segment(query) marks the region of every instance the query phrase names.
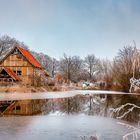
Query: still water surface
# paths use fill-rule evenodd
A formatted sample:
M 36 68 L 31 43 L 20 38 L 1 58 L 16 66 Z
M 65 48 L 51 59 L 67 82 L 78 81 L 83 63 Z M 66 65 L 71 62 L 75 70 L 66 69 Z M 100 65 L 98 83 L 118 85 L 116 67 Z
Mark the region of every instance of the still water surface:
M 132 127 L 127 128 L 127 125 L 131 125 L 138 128 L 137 124 L 139 120 L 140 109 L 135 109 L 123 118 L 123 120 L 117 119 L 117 115 L 121 115 L 127 111 L 132 106 L 129 106 L 121 110 L 120 114 L 116 113 L 112 114 L 110 111 L 111 108 L 116 108 L 121 106 L 127 103 L 131 103 L 140 106 L 139 97 L 138 95 L 116 94 L 102 94 L 104 93 L 96 94 L 92 94 L 88 93 L 84 94 L 77 94 L 73 92 L 69 97 L 67 93 L 65 93 L 58 98 L 54 95 L 56 97 L 51 96 L 51 98 L 46 98 L 46 94 L 44 99 L 38 95 L 36 99 L 27 98 L 28 94 L 25 99 L 12 98 L 8 98 L 8 100 L 4 100 L 5 96 L 2 95 L 0 98 L 4 98 L 0 102 L 0 115 L 1 113 L 0 122 L 0 140 L 90 140 L 90 136 L 95 136 L 99 138 L 99 140 L 123 140 L 123 136 L 130 132 L 134 130 Z M 132 136 L 131 134 L 128 138 L 128 140 L 133 140 Z M 134 140 L 140 140 L 139 134 Z M 120 122 L 123 124 L 125 125 L 121 125 Z M 6 94 L 6 98 L 8 97 Z

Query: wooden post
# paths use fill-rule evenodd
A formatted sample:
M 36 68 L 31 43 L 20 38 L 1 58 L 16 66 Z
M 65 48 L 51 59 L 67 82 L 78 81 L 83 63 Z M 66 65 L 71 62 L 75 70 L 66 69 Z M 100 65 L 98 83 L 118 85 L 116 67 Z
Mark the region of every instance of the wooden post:
M 35 72 L 33 67 L 33 87 L 35 85 L 34 80 L 35 76 L 34 78 Z
M 90 106 L 89 107 L 91 112 L 92 108 L 92 101 L 91 103 L 92 99 L 91 94 L 90 97 Z

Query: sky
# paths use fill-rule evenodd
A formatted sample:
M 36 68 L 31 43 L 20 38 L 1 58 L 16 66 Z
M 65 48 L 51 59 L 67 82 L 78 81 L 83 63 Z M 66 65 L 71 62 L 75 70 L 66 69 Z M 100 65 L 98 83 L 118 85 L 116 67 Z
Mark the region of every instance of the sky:
M 83 58 L 89 54 L 93 54 L 99 58 L 106 58 L 111 59 L 117 55 L 118 50 L 128 45 L 133 45 L 133 39 L 136 43 L 138 49 L 140 49 L 140 0 L 0 0 L 0 36 L 5 35 L 5 34 L 15 38 L 29 46 L 30 49 L 38 52 L 42 52 L 50 56 L 58 59 L 62 57 L 64 53 L 71 55 L 78 55 Z

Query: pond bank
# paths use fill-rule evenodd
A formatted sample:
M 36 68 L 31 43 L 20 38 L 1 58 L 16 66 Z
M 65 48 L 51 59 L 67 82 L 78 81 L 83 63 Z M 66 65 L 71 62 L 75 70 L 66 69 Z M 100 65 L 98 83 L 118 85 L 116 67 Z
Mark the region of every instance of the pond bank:
M 79 89 L 80 88 L 69 86 L 58 85 L 54 86 L 45 86 L 37 87 L 31 86 L 17 85 L 14 85 L 10 86 L 1 86 L 0 88 L 0 92 L 11 93 L 16 93 L 14 92 L 20 93 L 18 92 L 23 93 L 31 93 L 40 92 L 44 92 L 57 91 L 55 92 L 60 91 L 67 91 Z

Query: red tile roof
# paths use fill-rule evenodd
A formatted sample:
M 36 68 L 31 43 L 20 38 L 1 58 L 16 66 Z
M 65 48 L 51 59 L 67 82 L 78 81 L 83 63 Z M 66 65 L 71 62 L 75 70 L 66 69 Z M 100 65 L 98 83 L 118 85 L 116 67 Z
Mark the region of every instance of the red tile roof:
M 45 69 L 43 67 L 35 58 L 29 51 L 23 48 L 19 47 L 17 47 L 19 51 L 23 54 L 30 63 L 34 66 L 41 69 Z
M 7 67 L 3 68 L 14 80 L 21 81 L 21 79 L 17 76 L 15 72 L 9 68 L 5 68 Z

